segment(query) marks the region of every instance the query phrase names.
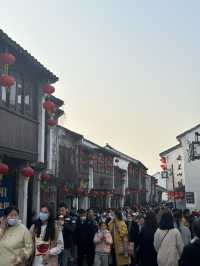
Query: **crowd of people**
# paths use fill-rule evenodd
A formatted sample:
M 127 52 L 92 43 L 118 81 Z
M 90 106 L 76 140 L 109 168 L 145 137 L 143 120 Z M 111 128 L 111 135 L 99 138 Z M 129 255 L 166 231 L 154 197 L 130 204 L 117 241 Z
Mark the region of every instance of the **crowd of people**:
M 200 266 L 200 219 L 191 214 L 189 210 L 169 209 L 164 207 L 154 208 L 131 208 L 101 211 L 87 210 L 70 210 L 64 203 L 59 206 L 57 218 L 53 217 L 51 209 L 47 206 L 42 206 L 39 214 L 37 218 L 33 220 L 31 228 L 27 229 L 20 221 L 18 208 L 11 206 L 5 209 L 4 216 L 0 218 L 0 266 L 41 266 L 45 265 L 50 266 L 118 266 L 122 265 L 143 266 Z

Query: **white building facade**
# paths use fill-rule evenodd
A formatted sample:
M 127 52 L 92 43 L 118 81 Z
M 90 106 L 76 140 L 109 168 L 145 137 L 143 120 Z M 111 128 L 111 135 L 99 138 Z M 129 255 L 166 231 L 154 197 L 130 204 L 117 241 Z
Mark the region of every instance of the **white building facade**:
M 196 209 L 200 210 L 200 159 L 193 160 L 191 156 L 192 152 L 193 152 L 191 148 L 192 144 L 195 140 L 195 133 L 200 133 L 200 124 L 194 127 L 176 137 L 179 142 L 179 144 L 161 153 L 160 155 L 166 158 L 168 173 L 168 177 L 166 180 L 166 187 L 168 192 L 175 190 L 176 191 L 180 191 L 181 187 L 184 188 L 185 194 L 184 199 L 175 199 L 177 208 L 188 208 L 192 210 Z

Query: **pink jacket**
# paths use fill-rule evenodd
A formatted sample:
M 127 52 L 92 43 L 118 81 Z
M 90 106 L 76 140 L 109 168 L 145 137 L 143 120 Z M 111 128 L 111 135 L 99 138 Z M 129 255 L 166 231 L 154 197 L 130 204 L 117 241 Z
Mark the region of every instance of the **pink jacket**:
M 96 233 L 94 238 L 94 242 L 96 245 L 96 250 L 95 248 L 96 253 L 103 253 L 110 254 L 111 250 L 111 246 L 113 242 L 112 237 L 109 231 L 107 230 L 104 232 L 100 231 Z

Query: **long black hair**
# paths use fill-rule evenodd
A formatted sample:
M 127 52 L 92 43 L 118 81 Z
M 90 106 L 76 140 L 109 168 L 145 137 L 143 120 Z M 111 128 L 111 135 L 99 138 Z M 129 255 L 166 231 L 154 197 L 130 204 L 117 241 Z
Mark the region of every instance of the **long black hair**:
M 47 223 L 47 225 L 44 237 L 43 239 L 44 241 L 55 240 L 55 224 L 52 211 L 51 208 L 45 205 L 44 204 L 41 208 L 41 209 L 43 208 L 47 208 L 49 212 L 49 217 Z M 37 219 L 35 223 L 35 228 L 36 236 L 39 237 L 40 237 L 41 231 L 42 221 L 39 219 Z
M 175 224 L 178 230 L 181 232 L 180 223 L 181 223 L 182 215 L 182 211 L 178 209 L 174 209 L 172 213 L 173 213 L 174 221 Z
M 123 216 L 121 211 L 119 209 L 115 211 L 115 215 L 118 220 L 122 221 L 123 220 Z
M 145 219 L 144 225 L 142 230 L 148 234 L 154 234 L 158 227 L 158 226 L 155 213 L 151 211 L 147 213 Z
M 11 206 L 7 207 L 4 211 L 4 216 L 6 216 L 7 217 L 13 210 L 17 212 L 18 216 L 19 214 L 19 209 L 15 206 Z
M 171 213 L 172 212 L 166 211 L 168 212 L 164 212 L 161 217 L 159 227 L 162 230 L 169 230 L 174 228 L 173 217 Z

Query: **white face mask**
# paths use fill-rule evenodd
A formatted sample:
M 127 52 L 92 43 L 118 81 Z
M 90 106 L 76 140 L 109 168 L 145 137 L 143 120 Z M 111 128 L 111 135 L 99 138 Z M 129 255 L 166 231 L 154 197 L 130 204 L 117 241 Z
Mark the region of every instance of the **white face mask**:
M 15 226 L 18 222 L 18 218 L 8 218 L 7 221 L 8 225 L 13 226 Z
M 88 218 L 85 216 L 83 216 L 79 218 L 83 221 L 84 221 Z

